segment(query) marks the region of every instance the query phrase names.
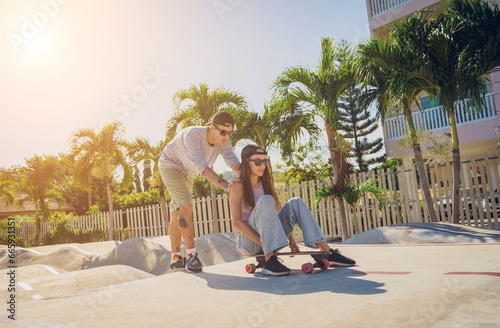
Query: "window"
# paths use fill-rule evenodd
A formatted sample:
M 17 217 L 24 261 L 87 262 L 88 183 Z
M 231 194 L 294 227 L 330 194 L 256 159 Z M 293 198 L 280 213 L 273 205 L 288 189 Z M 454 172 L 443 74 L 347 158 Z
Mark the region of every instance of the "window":
M 440 106 L 439 105 L 439 101 L 435 96 L 434 99 L 434 105 L 432 102 L 429 96 L 422 96 L 421 99 L 422 110 Z

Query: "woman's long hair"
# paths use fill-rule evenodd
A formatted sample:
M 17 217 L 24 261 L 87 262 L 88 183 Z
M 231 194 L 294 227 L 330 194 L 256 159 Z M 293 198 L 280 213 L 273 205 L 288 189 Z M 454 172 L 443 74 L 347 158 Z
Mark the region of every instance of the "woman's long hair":
M 240 177 L 243 182 L 243 200 L 245 205 L 253 209 L 255 206 L 255 199 L 250 177 L 251 177 L 250 163 L 249 159 L 244 159 L 241 164 L 241 172 Z M 270 171 L 267 165 L 261 178 L 260 176 L 260 181 L 263 187 L 264 193 L 272 196 L 278 205 L 279 200 L 275 189 Z M 264 150 L 261 146 L 254 146 L 255 148 Z

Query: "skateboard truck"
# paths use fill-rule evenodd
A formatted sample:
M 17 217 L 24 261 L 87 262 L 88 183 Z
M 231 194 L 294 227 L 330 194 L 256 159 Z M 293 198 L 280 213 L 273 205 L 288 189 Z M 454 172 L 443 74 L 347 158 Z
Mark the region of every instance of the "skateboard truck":
M 302 272 L 306 274 L 313 272 L 314 268 L 320 268 L 321 270 L 325 270 L 330 267 L 330 262 L 326 259 L 320 259 L 312 263 L 308 262 L 303 264 L 301 268 Z M 247 273 L 254 273 L 258 269 L 263 268 L 265 261 L 265 257 L 266 256 L 262 255 L 255 256 L 257 260 L 257 264 L 251 263 L 246 265 L 245 269 Z M 299 255 L 324 254 L 330 254 L 327 252 L 304 252 L 292 253 L 288 252 L 286 253 L 279 253 L 276 255 L 288 255 L 292 256 Z

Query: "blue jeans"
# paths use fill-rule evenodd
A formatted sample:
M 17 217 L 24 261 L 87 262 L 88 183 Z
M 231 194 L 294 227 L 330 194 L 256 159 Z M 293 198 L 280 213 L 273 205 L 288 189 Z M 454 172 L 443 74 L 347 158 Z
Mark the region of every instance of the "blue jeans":
M 304 242 L 307 246 L 316 248 L 318 242 L 325 241 L 324 235 L 307 205 L 299 198 L 294 198 L 288 201 L 283 207 L 279 214 L 276 213 L 276 208 L 274 198 L 269 195 L 264 195 L 257 202 L 247 222 L 248 225 L 261 236 L 261 240 L 262 246 L 254 242 L 243 235 L 239 232 L 236 233 L 237 245 L 241 253 L 246 255 L 265 254 L 282 249 L 288 245 L 288 237 L 294 230 L 296 223 L 302 231 Z

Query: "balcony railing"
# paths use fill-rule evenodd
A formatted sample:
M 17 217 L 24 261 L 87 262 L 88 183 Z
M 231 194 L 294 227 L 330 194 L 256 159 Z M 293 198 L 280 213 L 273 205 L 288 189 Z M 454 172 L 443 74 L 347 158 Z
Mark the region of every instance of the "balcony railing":
M 372 17 L 376 16 L 384 12 L 388 11 L 405 3 L 410 1 L 412 0 L 371 0 L 371 9 Z
M 497 115 L 494 102 L 493 93 L 485 94 L 485 109 L 479 113 L 469 108 L 469 100 L 461 101 L 458 103 L 455 109 L 455 117 L 457 125 L 458 126 L 495 118 Z M 432 131 L 449 128 L 449 124 L 448 115 L 443 106 L 438 106 L 421 111 L 417 111 L 412 113 L 414 123 L 416 129 L 422 129 Z M 385 128 L 387 132 L 388 141 L 402 138 L 409 131 L 406 119 L 404 115 L 400 115 L 385 119 Z

